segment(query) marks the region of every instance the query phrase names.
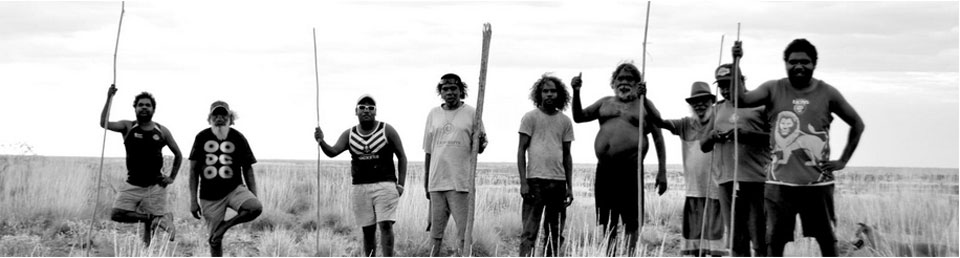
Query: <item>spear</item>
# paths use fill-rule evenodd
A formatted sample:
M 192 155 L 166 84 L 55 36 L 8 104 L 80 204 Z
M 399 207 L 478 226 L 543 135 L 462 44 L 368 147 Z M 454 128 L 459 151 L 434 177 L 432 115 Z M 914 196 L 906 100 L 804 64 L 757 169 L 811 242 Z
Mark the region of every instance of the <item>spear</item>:
M 644 170 L 642 152 L 643 146 L 645 141 L 644 128 L 644 116 L 645 95 L 638 95 L 639 101 L 640 113 L 639 126 L 638 157 L 637 161 L 638 165 L 637 179 L 638 193 L 638 210 L 639 214 L 638 219 L 639 231 L 642 232 L 643 227 L 643 223 L 645 219 L 644 210 L 644 191 L 640 191 L 643 187 L 643 174 Z M 650 4 L 648 0 L 647 5 L 644 30 L 644 35 L 642 57 L 641 62 L 641 84 L 645 87 L 647 77 L 645 71 L 645 67 L 647 36 L 649 22 Z
M 730 256 L 734 255 L 732 251 L 735 234 L 735 224 L 736 204 L 740 185 L 737 180 L 739 163 L 739 154 L 738 149 L 739 143 L 738 138 L 739 116 L 734 121 L 733 131 L 734 137 L 734 155 L 733 194 L 731 203 L 730 230 L 729 245 L 731 249 Z M 738 105 L 739 79 L 741 75 L 739 73 L 739 63 L 740 57 L 735 56 L 733 60 L 733 74 L 731 91 L 733 95 L 734 115 L 736 116 L 738 109 Z M 740 42 L 740 24 L 738 21 L 737 26 L 737 41 Z
M 106 137 L 109 120 L 109 115 L 111 103 L 108 102 L 106 109 L 106 117 L 104 120 L 103 129 L 103 137 L 101 149 L 101 154 L 99 168 L 97 178 L 97 187 L 94 193 L 95 199 L 92 215 L 89 224 L 89 228 L 86 235 L 87 242 L 85 244 L 91 244 L 92 240 L 91 236 L 99 204 L 100 190 L 101 186 L 104 158 Z M 111 87 L 115 87 L 116 83 L 117 67 L 117 57 L 120 35 L 122 24 L 123 16 L 125 12 L 125 2 L 121 2 L 121 12 L 119 21 L 113 61 L 113 82 Z M 85 255 L 89 257 L 92 246 L 88 246 Z
M 319 227 L 320 215 L 320 202 L 321 198 L 320 193 L 320 180 L 321 164 L 320 162 L 322 151 L 320 144 L 317 144 L 318 156 L 317 160 L 316 187 L 317 200 L 316 213 L 316 235 L 315 252 L 319 255 L 320 235 Z M 316 29 L 313 27 L 313 39 L 314 61 L 315 68 L 316 98 L 316 121 L 317 127 L 319 127 L 320 118 L 319 87 L 318 64 L 316 41 Z
M 478 155 L 480 144 L 480 137 L 486 78 L 489 51 L 492 32 L 490 23 L 484 23 L 482 34 L 483 35 L 481 61 L 478 96 L 476 111 L 473 123 L 472 148 L 473 173 L 471 190 L 468 197 L 468 205 L 469 209 L 466 223 L 465 236 L 462 253 L 468 256 L 472 256 L 473 239 L 472 235 L 475 216 L 475 202 L 477 189 L 476 186 L 476 177 L 478 161 Z
M 704 238 L 706 226 L 706 220 L 707 212 L 709 209 L 710 200 L 709 195 L 709 186 L 704 190 L 703 195 L 706 196 L 705 201 L 704 207 L 701 219 L 701 226 L 699 246 L 699 250 L 704 250 L 703 248 Z M 725 35 L 722 34 L 721 37 L 718 66 L 722 65 L 723 50 L 724 40 Z M 708 172 L 712 170 L 714 159 L 713 153 L 711 153 L 710 158 L 710 167 L 707 168 L 708 173 L 705 173 L 708 178 L 713 175 Z M 712 106 L 711 107 L 713 115 L 709 118 L 714 121 L 709 123 L 714 123 L 716 115 L 716 108 Z M 719 94 L 719 89 L 717 84 L 716 89 L 717 94 Z M 712 249 L 712 246 L 708 242 L 707 246 Z M 706 254 L 701 252 L 701 256 L 705 256 Z

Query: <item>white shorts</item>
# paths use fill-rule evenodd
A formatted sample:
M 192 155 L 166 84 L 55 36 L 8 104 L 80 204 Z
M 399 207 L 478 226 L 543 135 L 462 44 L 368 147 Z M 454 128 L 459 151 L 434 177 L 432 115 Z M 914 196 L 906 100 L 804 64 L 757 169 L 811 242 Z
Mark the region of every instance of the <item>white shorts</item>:
M 399 194 L 396 182 L 386 181 L 374 183 L 353 185 L 353 210 L 357 225 L 362 227 L 374 225 L 379 222 L 388 221 L 395 221 L 397 206 L 399 199 Z

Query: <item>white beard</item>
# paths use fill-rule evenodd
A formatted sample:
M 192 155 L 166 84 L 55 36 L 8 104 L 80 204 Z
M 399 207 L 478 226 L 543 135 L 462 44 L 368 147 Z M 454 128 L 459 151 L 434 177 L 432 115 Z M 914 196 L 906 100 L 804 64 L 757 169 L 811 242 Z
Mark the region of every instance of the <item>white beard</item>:
M 211 129 L 214 134 L 218 139 L 218 140 L 222 140 L 226 139 L 229 132 L 230 128 L 229 126 L 211 126 Z

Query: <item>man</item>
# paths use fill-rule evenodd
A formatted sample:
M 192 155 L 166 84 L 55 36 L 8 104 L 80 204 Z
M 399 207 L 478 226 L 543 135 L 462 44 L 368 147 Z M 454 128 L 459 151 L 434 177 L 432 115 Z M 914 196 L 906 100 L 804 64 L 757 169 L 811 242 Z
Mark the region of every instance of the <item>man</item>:
M 721 218 L 719 194 L 718 186 L 710 174 L 711 167 L 715 160 L 708 154 L 701 151 L 701 138 L 710 133 L 711 124 L 713 120 L 713 106 L 716 101 L 716 96 L 712 94 L 707 83 L 698 81 L 693 84 L 691 90 L 691 96 L 685 100 L 690 106 L 693 115 L 681 119 L 661 121 L 659 114 L 651 111 L 651 115 L 658 125 L 681 138 L 682 143 L 684 175 L 687 188 L 683 214 L 682 234 L 685 240 L 681 254 L 696 256 L 722 256 L 726 255 L 723 241 L 724 223 Z
M 323 152 L 329 157 L 334 157 L 349 149 L 351 156 L 351 172 L 353 188 L 353 209 L 356 221 L 363 231 L 363 256 L 376 256 L 376 227 L 380 227 L 383 256 L 394 257 L 394 233 L 392 227 L 395 222 L 398 201 L 404 190 L 407 161 L 400 137 L 391 125 L 376 120 L 376 102 L 370 95 L 362 95 L 358 101 L 355 111 L 359 121 L 358 125 L 344 131 L 332 147 L 324 141 L 324 135 L 320 127 L 316 128 L 315 137 Z M 395 155 L 399 166 L 395 168 L 393 161 Z
M 865 126 L 858 114 L 837 89 L 821 80 L 813 78 L 818 56 L 815 47 L 805 39 L 795 39 L 784 49 L 783 58 L 788 78 L 767 81 L 756 89 L 739 95 L 739 105 L 746 107 L 766 105 L 767 119 L 772 129 L 769 139 L 773 152 L 765 189 L 765 206 L 767 214 L 767 235 L 770 256 L 782 256 L 786 243 L 792 241 L 797 213 L 803 221 L 803 235 L 816 238 L 823 256 L 837 256 L 835 229 L 836 217 L 834 207 L 834 171 L 842 170 L 850 159 L 858 144 Z M 829 129 L 834 113 L 850 126 L 847 143 L 839 160 L 829 160 Z M 737 41 L 732 49 L 736 60 L 743 55 L 741 42 Z
M 242 133 L 231 127 L 235 122 L 236 116 L 227 103 L 222 101 L 216 101 L 211 104 L 208 120 L 211 127 L 203 130 L 196 135 L 189 159 L 191 163 L 190 187 L 191 201 L 191 214 L 198 219 L 203 215 L 209 234 L 208 241 L 212 256 L 219 257 L 223 255 L 222 240 L 227 230 L 236 225 L 254 220 L 262 213 L 262 205 L 258 199 L 255 175 L 252 165 L 257 161 L 247 140 Z M 224 221 L 227 208 L 236 210 L 236 216 Z
M 448 73 L 442 76 L 436 88 L 444 103 L 438 107 L 432 108 L 426 120 L 423 147 L 425 154 L 425 164 L 424 187 L 431 204 L 430 209 L 431 220 L 432 256 L 439 256 L 442 245 L 442 239 L 449 217 L 453 216 L 457 226 L 458 253 L 462 253 L 469 207 L 469 193 L 475 190 L 471 186 L 475 176 L 472 168 L 476 161 L 471 156 L 475 109 L 462 101 L 466 96 L 466 85 L 457 74 Z M 486 142 L 481 121 L 480 126 L 480 141 L 479 152 L 482 153 L 486 146 Z
M 135 97 L 133 105 L 136 116 L 136 121 L 124 120 L 107 122 L 108 109 L 117 90 L 114 84 L 108 90 L 107 99 L 101 115 L 100 126 L 115 132 L 123 133 L 126 155 L 127 181 L 120 188 L 112 208 L 111 219 L 116 222 L 127 223 L 142 223 L 144 229 L 142 239 L 145 244 L 149 246 L 153 229 L 159 227 L 167 231 L 170 241 L 175 240 L 175 227 L 172 213 L 166 211 L 166 187 L 174 182 L 181 164 L 182 156 L 179 148 L 170 131 L 164 126 L 152 121 L 156 105 L 154 97 L 149 93 L 143 92 Z M 174 155 L 173 165 L 167 177 L 162 173 L 163 161 L 162 150 L 166 145 Z
M 628 241 L 629 254 L 634 254 L 638 238 L 639 227 L 643 223 L 638 220 L 644 211 L 636 205 L 643 200 L 637 195 L 643 191 L 642 185 L 638 186 L 638 168 L 638 158 L 642 161 L 648 149 L 648 141 L 643 141 L 642 153 L 638 156 L 639 124 L 641 117 L 645 120 L 643 131 L 644 135 L 652 133 L 657 148 L 659 165 L 656 181 L 658 193 L 662 195 L 667 189 L 665 158 L 662 136 L 659 129 L 652 124 L 646 114 L 640 114 L 640 96 L 645 96 L 646 91 L 640 71 L 631 63 L 623 63 L 616 68 L 611 77 L 610 87 L 614 92 L 614 96 L 603 97 L 585 109 L 581 108 L 580 91 L 582 80 L 579 75 L 573 78 L 571 84 L 574 91 L 573 106 L 573 117 L 575 122 L 580 123 L 599 120 L 600 128 L 595 140 L 595 151 L 598 161 L 596 172 L 595 193 L 598 223 L 604 227 L 604 231 L 610 233 L 608 249 L 608 253 L 616 253 L 616 234 L 619 219 L 625 224 Z M 655 106 L 649 100 L 645 100 L 650 107 Z
M 570 97 L 562 81 L 554 76 L 543 75 L 531 88 L 530 97 L 536 108 L 523 116 L 519 131 L 519 142 L 517 160 L 520 182 L 520 193 L 523 199 L 522 210 L 523 231 L 521 241 L 519 257 L 533 256 L 533 248 L 536 242 L 542 215 L 544 220 L 544 234 L 546 246 L 543 247 L 545 256 L 557 256 L 563 241 L 562 233 L 564 226 L 566 208 L 573 202 L 572 157 L 570 151 L 571 143 L 574 139 L 572 120 L 561 112 L 569 103 Z
M 765 120 L 764 106 L 748 108 L 735 108 L 733 104 L 731 85 L 734 78 L 732 64 L 723 64 L 716 69 L 715 76 L 718 87 L 724 99 L 716 104 L 717 116 L 709 133 L 702 142 L 703 151 L 712 153 L 714 162 L 713 167 L 716 182 L 720 185 L 720 200 L 724 223 L 729 225 L 731 214 L 735 216 L 731 230 L 733 242 L 731 250 L 733 256 L 750 256 L 750 242 L 752 241 L 755 256 L 766 256 L 765 223 L 763 202 L 765 174 L 764 167 L 770 162 L 768 141 L 769 135 Z M 744 75 L 738 72 L 739 86 L 744 84 Z M 737 127 L 738 142 L 734 142 L 733 127 Z M 736 207 L 730 208 L 736 197 Z M 739 95 L 746 91 L 741 86 Z M 735 164 L 737 173 L 734 177 Z M 739 191 L 734 185 L 739 184 Z

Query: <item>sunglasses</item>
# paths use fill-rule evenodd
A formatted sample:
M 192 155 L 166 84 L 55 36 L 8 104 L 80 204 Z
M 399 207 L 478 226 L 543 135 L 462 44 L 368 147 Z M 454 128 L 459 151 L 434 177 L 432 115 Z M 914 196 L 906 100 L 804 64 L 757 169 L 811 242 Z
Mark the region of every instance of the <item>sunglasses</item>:
M 376 106 L 372 105 L 357 105 L 357 109 L 359 110 L 368 111 L 374 111 L 376 110 Z

